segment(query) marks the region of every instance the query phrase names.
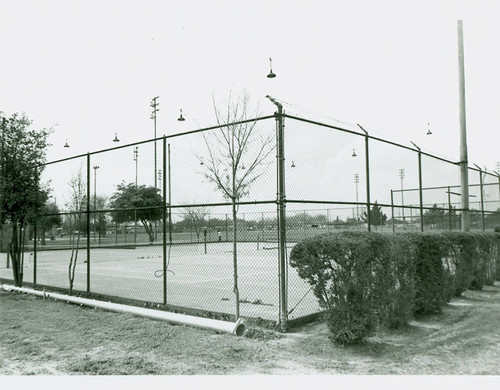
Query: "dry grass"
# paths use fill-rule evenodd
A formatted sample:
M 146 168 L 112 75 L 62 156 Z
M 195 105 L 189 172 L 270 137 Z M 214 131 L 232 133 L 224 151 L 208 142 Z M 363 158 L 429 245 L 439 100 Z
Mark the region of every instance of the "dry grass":
M 0 375 L 152 375 L 327 374 L 459 375 L 500 375 L 500 282 L 493 286 L 487 286 L 481 291 L 469 291 L 446 306 L 441 314 L 415 319 L 407 329 L 396 331 L 380 331 L 363 345 L 342 348 L 329 341 L 326 324 L 314 323 L 285 334 L 259 329 L 250 329 L 245 337 L 237 337 L 138 317 L 82 307 L 53 300 L 0 290 Z

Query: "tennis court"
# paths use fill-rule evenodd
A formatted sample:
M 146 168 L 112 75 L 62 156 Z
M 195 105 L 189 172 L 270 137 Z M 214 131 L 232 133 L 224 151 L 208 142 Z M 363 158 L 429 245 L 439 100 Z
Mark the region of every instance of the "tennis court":
M 235 297 L 233 291 L 233 263 L 232 242 L 216 242 L 205 245 L 201 243 L 176 245 L 167 246 L 167 304 L 194 309 L 231 314 L 235 314 Z M 161 244 L 126 248 L 92 248 L 90 254 L 90 292 L 95 293 L 163 304 L 163 250 Z M 240 314 L 244 317 L 262 318 L 268 320 L 279 320 L 279 285 L 278 250 L 275 244 L 259 244 L 251 242 L 238 243 L 238 279 L 240 294 Z M 68 269 L 71 250 L 37 251 L 37 284 L 65 288 L 69 286 Z M 291 319 L 318 312 L 319 308 L 309 285 L 298 276 L 293 268 L 289 267 L 288 274 L 288 307 Z M 86 291 L 87 285 L 86 249 L 79 249 L 74 285 L 75 290 Z M 29 282 L 33 281 L 34 256 L 27 252 L 25 256 L 24 280 Z M 0 278 L 12 279 L 12 270 L 6 268 L 6 253 L 1 253 Z

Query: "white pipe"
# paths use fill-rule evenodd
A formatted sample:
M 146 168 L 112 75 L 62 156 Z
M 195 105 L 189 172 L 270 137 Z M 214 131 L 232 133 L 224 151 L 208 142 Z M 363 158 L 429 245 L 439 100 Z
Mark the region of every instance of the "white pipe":
M 1 287 L 7 291 L 16 291 L 40 296 L 45 298 L 47 297 L 64 301 L 117 312 L 129 313 L 154 319 L 163 320 L 176 324 L 188 325 L 241 336 L 245 333 L 245 325 L 240 317 L 235 323 L 230 322 L 193 316 L 163 311 L 107 302 L 55 293 L 25 288 L 18 287 L 2 284 Z

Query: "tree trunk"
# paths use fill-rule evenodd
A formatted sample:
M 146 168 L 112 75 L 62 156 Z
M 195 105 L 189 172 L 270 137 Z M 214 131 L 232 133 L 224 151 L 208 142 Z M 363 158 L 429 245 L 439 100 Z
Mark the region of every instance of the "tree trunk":
M 46 233 L 46 229 L 45 227 L 41 229 L 41 245 L 44 246 L 46 245 L 46 236 L 45 238 Z
M 236 201 L 233 197 L 232 202 L 233 228 L 233 268 L 234 284 L 233 291 L 235 295 L 236 303 L 236 321 L 240 316 L 240 307 L 238 283 L 237 260 L 237 222 L 236 215 L 237 217 L 236 206 Z
M 149 240 L 150 243 L 154 242 L 154 233 L 153 228 L 151 223 L 149 223 L 149 225 L 147 220 L 141 220 L 141 222 L 143 225 L 147 234 L 148 234 Z
M 73 295 L 73 290 L 75 275 L 76 265 L 78 256 L 80 239 L 80 230 L 76 235 L 76 244 L 75 241 L 75 234 L 71 233 L 70 237 L 72 240 L 70 239 L 71 245 L 71 255 L 68 269 L 69 283 L 69 295 Z M 78 222 L 80 226 L 81 214 L 79 214 L 78 218 Z
M 20 242 L 22 235 L 20 231 L 23 225 L 16 222 L 12 222 L 12 233 L 11 244 L 9 249 L 13 273 L 14 283 L 16 287 L 22 287 L 23 277 L 21 266 L 21 254 L 22 246 Z

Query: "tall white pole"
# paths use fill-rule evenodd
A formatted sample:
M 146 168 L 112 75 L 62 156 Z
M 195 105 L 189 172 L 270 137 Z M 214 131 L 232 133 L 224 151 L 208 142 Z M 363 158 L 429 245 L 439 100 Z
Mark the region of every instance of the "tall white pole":
M 458 41 L 459 83 L 459 108 L 460 130 L 460 162 L 461 184 L 462 221 L 462 231 L 470 231 L 469 203 L 468 167 L 467 141 L 466 132 L 466 118 L 465 95 L 465 81 L 464 58 L 463 35 L 463 21 L 458 19 L 457 24 Z

